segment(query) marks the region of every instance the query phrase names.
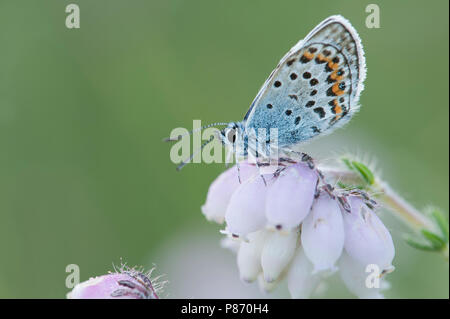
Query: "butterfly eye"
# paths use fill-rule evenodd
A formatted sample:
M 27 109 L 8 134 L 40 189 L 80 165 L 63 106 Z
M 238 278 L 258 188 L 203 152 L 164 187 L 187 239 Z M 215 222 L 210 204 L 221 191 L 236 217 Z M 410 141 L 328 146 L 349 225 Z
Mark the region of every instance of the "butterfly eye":
M 234 143 L 236 139 L 236 130 L 234 129 L 230 129 L 226 132 L 226 136 L 227 140 L 231 143 Z

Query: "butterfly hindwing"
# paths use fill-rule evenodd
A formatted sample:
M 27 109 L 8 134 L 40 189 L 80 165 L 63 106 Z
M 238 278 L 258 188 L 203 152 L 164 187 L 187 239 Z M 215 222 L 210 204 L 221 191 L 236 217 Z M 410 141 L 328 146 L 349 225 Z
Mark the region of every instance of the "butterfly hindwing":
M 321 23 L 303 40 L 296 44 L 283 58 L 262 87 L 245 118 L 245 129 L 272 128 L 278 128 L 278 143 L 282 148 L 308 140 L 317 135 L 331 132 L 335 128 L 347 122 L 358 108 L 358 101 L 365 77 L 365 64 L 363 52 L 360 40 L 356 32 L 347 20 L 339 16 L 332 16 Z

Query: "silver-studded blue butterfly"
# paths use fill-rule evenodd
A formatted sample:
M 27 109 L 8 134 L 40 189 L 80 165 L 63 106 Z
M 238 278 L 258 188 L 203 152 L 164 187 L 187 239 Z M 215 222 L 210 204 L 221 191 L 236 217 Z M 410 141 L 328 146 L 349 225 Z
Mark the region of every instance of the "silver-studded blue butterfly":
M 304 39 L 299 41 L 281 60 L 261 88 L 245 116 L 242 122 L 218 123 L 214 125 L 228 125 L 225 129 L 221 130 L 219 136 L 223 144 L 235 147 L 235 153 L 236 157 L 256 152 L 249 145 L 249 132 L 264 129 L 268 131 L 272 128 L 277 128 L 277 148 L 281 150 L 291 150 L 294 146 L 318 136 L 322 136 L 329 133 L 348 122 L 359 108 L 358 102 L 366 75 L 365 59 L 363 50 L 359 36 L 349 21 L 338 15 L 326 19 L 313 29 Z M 270 147 L 270 138 L 265 137 L 265 144 Z M 236 145 L 238 140 L 242 142 L 240 148 Z M 180 168 L 187 162 L 181 163 Z

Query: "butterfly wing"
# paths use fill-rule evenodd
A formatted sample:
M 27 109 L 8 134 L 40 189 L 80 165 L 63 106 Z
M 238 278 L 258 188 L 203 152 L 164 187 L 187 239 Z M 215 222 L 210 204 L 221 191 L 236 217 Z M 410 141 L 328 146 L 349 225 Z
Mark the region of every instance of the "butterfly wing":
M 358 99 L 362 90 L 366 72 L 364 55 L 360 39 L 356 31 L 347 20 L 340 16 L 331 16 L 322 22 L 308 34 L 306 38 L 298 42 L 282 59 L 261 88 L 244 119 L 246 130 L 264 128 L 268 129 L 273 128 L 278 128 L 278 143 L 280 147 L 290 146 L 310 139 L 319 134 L 329 133 L 349 120 L 358 108 Z

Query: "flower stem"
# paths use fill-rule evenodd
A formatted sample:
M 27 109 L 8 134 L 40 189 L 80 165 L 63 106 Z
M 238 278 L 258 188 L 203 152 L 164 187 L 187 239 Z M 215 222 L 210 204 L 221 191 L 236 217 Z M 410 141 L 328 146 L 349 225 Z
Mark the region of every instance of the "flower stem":
M 420 212 L 414 207 L 396 193 L 390 186 L 383 182 L 378 182 L 376 186 L 380 191 L 381 194 L 378 196 L 381 200 L 395 215 L 406 223 L 406 225 L 413 229 L 413 230 L 418 231 L 423 228 L 435 231 L 437 230 L 432 220 Z

